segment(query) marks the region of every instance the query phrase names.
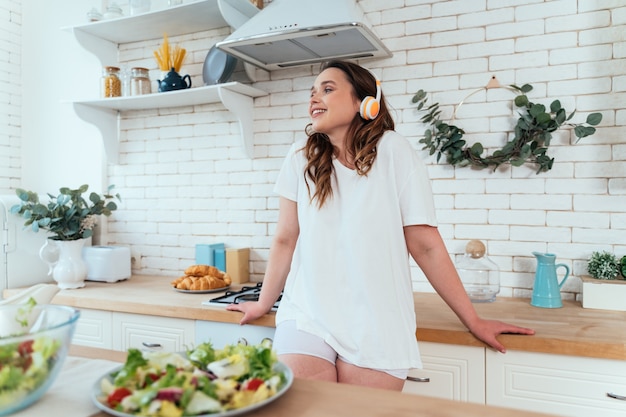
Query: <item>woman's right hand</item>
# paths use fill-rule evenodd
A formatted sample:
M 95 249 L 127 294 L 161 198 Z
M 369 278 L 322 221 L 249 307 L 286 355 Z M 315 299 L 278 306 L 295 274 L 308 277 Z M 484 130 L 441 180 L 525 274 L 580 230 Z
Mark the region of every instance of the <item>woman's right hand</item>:
M 271 310 L 271 306 L 268 308 L 263 306 L 260 302 L 256 301 L 249 301 L 247 302 L 234 304 L 230 304 L 226 306 L 226 310 L 233 311 L 239 311 L 243 313 L 243 316 L 240 322 L 241 325 L 246 324 L 261 317 L 266 314 Z

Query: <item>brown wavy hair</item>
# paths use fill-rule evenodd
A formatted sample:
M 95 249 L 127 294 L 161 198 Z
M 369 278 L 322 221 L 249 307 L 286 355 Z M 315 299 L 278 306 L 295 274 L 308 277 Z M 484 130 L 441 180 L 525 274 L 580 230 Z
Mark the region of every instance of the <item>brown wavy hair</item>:
M 378 116 L 372 120 L 365 120 L 356 112 L 345 139 L 345 149 L 354 162 L 356 171 L 360 175 L 367 175 L 375 161 L 377 144 L 386 130 L 394 130 L 395 124 L 387 107 L 384 96 L 381 91 L 380 108 Z M 322 207 L 328 198 L 332 197 L 332 178 L 335 174 L 332 162 L 334 147 L 326 134 L 313 131 L 312 124 L 308 124 L 305 129 L 308 139 L 303 149 L 308 162 L 305 168 L 305 180 L 311 201 L 317 200 L 318 209 Z M 353 87 L 353 92 L 359 100 L 363 100 L 366 96 L 376 96 L 376 79 L 370 71 L 356 64 L 347 61 L 333 60 L 322 64 L 320 72 L 329 68 L 336 68 L 342 70 Z M 315 185 L 315 191 L 312 196 L 309 180 Z

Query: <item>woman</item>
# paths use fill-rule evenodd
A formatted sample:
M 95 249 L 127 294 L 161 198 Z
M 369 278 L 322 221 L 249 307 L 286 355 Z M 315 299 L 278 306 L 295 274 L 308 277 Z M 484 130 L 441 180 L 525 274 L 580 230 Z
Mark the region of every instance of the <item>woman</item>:
M 504 347 L 495 337 L 502 333 L 534 334 L 532 330 L 479 318 L 468 298 L 438 231 L 430 186 L 425 166 L 407 140 L 394 131 L 394 122 L 388 110 L 377 79 L 366 69 L 350 62 L 332 61 L 324 65 L 311 90 L 309 109 L 311 122 L 307 127 L 308 140 L 295 143 L 286 158 L 276 183 L 276 190 L 280 196 L 279 216 L 259 301 L 229 305 L 228 309 L 243 312 L 242 325 L 268 313 L 284 287 L 284 293 L 277 313 L 274 346 L 281 360 L 292 369 L 296 377 L 356 384 L 401 391 L 409 369 L 422 367 L 415 337 L 416 321 L 408 254 L 413 257 L 434 288 L 474 335 L 498 351 L 505 352 Z M 363 102 L 371 108 L 361 110 Z

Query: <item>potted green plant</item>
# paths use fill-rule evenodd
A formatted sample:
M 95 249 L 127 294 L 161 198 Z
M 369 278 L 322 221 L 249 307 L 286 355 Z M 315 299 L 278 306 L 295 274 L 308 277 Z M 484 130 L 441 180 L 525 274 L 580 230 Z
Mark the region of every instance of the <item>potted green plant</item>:
M 21 216 L 25 221 L 24 226 L 35 232 L 45 230 L 49 232 L 50 236 L 40 251 L 40 258 L 50 266 L 49 273 L 62 289 L 79 288 L 84 286 L 84 281 L 87 275 L 87 268 L 82 259 L 82 249 L 86 239 L 93 235 L 93 229 L 100 215 L 109 216 L 118 208 L 115 199 L 121 201 L 119 194 L 114 195 L 110 193 L 114 186 L 110 186 L 104 196 L 91 191 L 88 201 L 82 196 L 88 189 L 88 185 L 84 184 L 77 189 L 61 187 L 57 196 L 48 193 L 49 200 L 46 204 L 41 202 L 37 193 L 17 188 L 16 193 L 21 201 L 10 209 L 11 213 Z
M 613 253 L 606 251 L 593 251 L 589 259 L 587 265 L 587 271 L 590 276 L 582 276 L 583 286 L 583 307 L 588 308 L 596 308 L 608 310 L 613 310 L 626 311 L 626 255 L 620 259 Z
M 19 215 L 25 219 L 25 226 L 36 232 L 42 229 L 50 232 L 53 240 L 66 241 L 76 240 L 91 237 L 93 233 L 93 228 L 96 224 L 98 215 L 110 216 L 117 208 L 116 203 L 112 200 L 117 199 L 121 201 L 119 194 L 112 195 L 111 191 L 115 186 L 109 186 L 107 194 L 101 195 L 94 192 L 89 193 L 89 202 L 82 196 L 88 189 L 88 185 L 84 184 L 77 189 L 72 189 L 65 187 L 60 188 L 60 193 L 56 196 L 48 193 L 49 200 L 47 204 L 41 203 L 37 193 L 17 188 L 16 193 L 21 202 L 11 207 L 11 213 Z

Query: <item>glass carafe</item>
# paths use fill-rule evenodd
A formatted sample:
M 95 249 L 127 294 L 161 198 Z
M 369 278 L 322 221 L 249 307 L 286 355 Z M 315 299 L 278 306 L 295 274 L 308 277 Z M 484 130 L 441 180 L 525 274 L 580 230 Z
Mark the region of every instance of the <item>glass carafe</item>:
M 480 240 L 471 240 L 466 246 L 465 254 L 460 258 L 456 264 L 456 268 L 465 289 L 469 297 L 472 302 L 493 302 L 500 290 L 500 281 L 499 270 L 496 264 L 486 256 L 486 247 Z

